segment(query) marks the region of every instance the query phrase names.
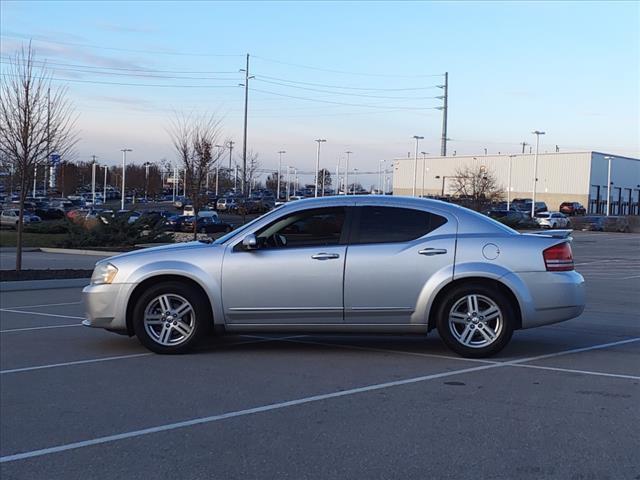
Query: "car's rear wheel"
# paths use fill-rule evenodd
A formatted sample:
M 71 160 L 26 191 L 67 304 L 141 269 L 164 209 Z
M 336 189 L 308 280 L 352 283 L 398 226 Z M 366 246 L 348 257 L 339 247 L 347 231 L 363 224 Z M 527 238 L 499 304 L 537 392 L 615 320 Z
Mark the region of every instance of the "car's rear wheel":
M 509 299 L 499 290 L 481 284 L 471 283 L 458 286 L 451 290 L 439 305 L 437 312 L 437 326 L 439 334 L 447 346 L 464 357 L 479 358 L 490 356 L 502 350 L 508 343 L 512 336 L 516 319 L 516 313 Z
M 210 321 L 210 310 L 205 299 L 197 291 L 180 282 L 164 282 L 147 289 L 138 299 L 133 310 L 133 323 L 135 334 L 143 345 L 156 353 L 169 354 L 183 353 L 189 350 L 201 337 Z

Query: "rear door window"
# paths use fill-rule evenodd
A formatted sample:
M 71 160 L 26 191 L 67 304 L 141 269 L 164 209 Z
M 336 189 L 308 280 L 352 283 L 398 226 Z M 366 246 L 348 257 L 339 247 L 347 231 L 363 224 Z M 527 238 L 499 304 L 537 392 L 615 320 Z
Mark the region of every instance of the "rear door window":
M 446 218 L 426 211 L 395 207 L 364 206 L 358 208 L 357 225 L 350 243 L 355 244 L 390 243 L 406 242 L 420 238 L 435 230 L 447 222 Z

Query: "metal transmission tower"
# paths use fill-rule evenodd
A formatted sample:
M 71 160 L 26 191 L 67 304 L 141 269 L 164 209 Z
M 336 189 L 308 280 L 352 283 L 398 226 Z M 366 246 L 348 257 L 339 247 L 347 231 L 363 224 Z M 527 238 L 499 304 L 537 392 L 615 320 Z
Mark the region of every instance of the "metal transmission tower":
M 446 156 L 447 148 L 447 141 L 449 140 L 447 137 L 447 129 L 448 107 L 448 72 L 445 72 L 444 77 L 444 85 L 438 85 L 438 88 L 443 88 L 443 95 L 436 97 L 443 100 L 443 105 L 435 109 L 442 110 L 443 114 L 442 125 L 441 150 L 441 156 Z
M 243 156 L 242 179 L 242 185 L 241 185 L 243 197 L 246 197 L 246 180 L 247 136 L 248 103 L 249 80 L 254 78 L 254 76 L 249 76 L 249 54 L 246 55 L 246 68 L 239 70 L 245 73 L 245 79 L 244 84 L 239 85 L 244 87 L 245 94 L 244 111 L 244 120 L 243 143 Z

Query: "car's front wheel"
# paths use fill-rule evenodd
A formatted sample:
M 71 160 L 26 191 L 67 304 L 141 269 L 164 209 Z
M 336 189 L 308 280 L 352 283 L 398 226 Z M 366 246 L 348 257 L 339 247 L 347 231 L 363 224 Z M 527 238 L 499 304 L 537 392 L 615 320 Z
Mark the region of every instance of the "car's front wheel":
M 146 347 L 156 353 L 169 354 L 185 353 L 199 340 L 211 319 L 207 301 L 196 291 L 182 282 L 161 282 L 146 290 L 138 299 L 133 310 L 133 324 L 135 333 L 141 343 Z
M 462 284 L 451 290 L 439 305 L 437 313 L 437 328 L 442 339 L 448 347 L 464 357 L 479 358 L 490 356 L 502 350 L 511 339 L 516 321 L 516 313 L 508 298 L 499 290 L 480 284 Z

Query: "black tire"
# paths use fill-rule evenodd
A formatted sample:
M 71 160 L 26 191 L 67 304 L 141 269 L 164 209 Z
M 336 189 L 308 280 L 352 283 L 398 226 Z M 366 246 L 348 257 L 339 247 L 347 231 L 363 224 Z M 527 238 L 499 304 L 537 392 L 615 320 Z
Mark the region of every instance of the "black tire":
M 436 311 L 436 325 L 441 338 L 449 348 L 463 357 L 472 358 L 481 358 L 488 357 L 497 353 L 503 349 L 511 339 L 517 320 L 517 314 L 510 300 L 498 289 L 489 285 L 474 282 L 459 285 L 449 291 L 439 304 Z M 474 347 L 463 344 L 452 332 L 449 320 L 449 316 L 453 307 L 469 295 L 477 295 L 490 300 L 499 308 L 502 325 L 494 341 L 486 346 L 478 346 Z M 475 325 L 476 333 L 472 333 L 472 338 L 477 338 L 481 331 Z M 484 324 L 482 328 L 487 328 Z M 467 328 L 460 326 L 457 328 Z
M 186 284 L 178 281 L 168 281 L 151 286 L 138 298 L 132 312 L 134 331 L 140 342 L 151 351 L 161 354 L 181 354 L 190 350 L 206 332 L 213 323 L 211 309 L 207 299 L 198 291 Z M 164 345 L 152 337 L 146 329 L 144 320 L 145 310 L 153 304 L 161 295 L 171 295 L 185 299 L 192 307 L 189 319 L 192 329 L 190 333 L 181 341 L 173 345 Z M 169 335 L 180 336 L 175 333 Z M 164 328 L 159 325 L 158 329 Z

